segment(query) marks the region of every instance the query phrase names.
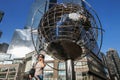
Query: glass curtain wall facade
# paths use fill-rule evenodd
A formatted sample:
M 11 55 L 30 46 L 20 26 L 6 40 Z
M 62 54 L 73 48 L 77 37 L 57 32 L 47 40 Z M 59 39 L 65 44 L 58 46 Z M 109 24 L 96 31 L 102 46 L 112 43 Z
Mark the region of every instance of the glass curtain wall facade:
M 58 71 L 59 69 L 58 74 L 58 78 L 61 80 L 66 80 L 66 69 L 65 62 L 59 62 L 58 67 Z
M 45 9 L 46 7 L 44 6 L 48 6 L 49 0 L 35 0 L 32 5 L 31 7 L 30 14 L 29 14 L 26 26 L 29 27 L 37 28 L 41 18 L 43 15 L 45 11 Z M 47 4 L 47 2 L 48 2 L 48 3 Z
M 26 54 L 35 50 L 34 49 L 33 43 L 31 37 L 31 30 L 29 29 L 16 29 L 13 35 L 12 39 L 8 48 L 7 53 L 13 54 L 12 55 L 13 59 L 14 57 L 17 58 L 25 57 L 25 53 Z
M 51 61 L 47 63 L 47 64 L 44 70 L 44 80 L 54 80 L 54 70 L 51 67 L 54 67 L 54 63 Z M 52 66 L 50 67 L 50 66 Z

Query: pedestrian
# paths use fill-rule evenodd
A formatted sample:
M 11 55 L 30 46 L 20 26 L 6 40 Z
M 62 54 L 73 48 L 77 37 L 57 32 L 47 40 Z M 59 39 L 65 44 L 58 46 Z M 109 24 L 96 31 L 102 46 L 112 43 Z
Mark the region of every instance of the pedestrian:
M 38 60 L 34 67 L 35 69 L 35 75 L 33 76 L 35 76 L 37 80 L 43 80 L 43 70 L 46 65 L 44 61 L 45 56 L 43 54 L 39 54 L 37 60 Z
M 29 72 L 29 80 L 36 80 L 34 76 L 35 72 L 35 68 L 33 67 L 32 67 Z

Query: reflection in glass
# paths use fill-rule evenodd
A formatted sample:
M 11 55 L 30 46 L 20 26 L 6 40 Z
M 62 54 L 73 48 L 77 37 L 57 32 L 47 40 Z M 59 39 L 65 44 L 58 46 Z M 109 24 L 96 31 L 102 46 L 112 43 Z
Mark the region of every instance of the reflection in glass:
M 34 49 L 34 48 L 31 37 L 31 29 L 16 29 L 13 35 L 13 37 L 9 46 L 8 49 L 7 53 L 13 54 L 12 55 L 13 59 L 15 56 L 16 58 L 25 57 L 25 54 L 32 52 Z
M 45 70 L 54 70 L 51 67 L 54 67 L 53 63 L 47 63 L 47 65 L 45 66 L 45 68 L 44 68 Z M 50 66 L 51 66 L 51 67 Z
M 44 80 L 53 80 L 53 71 L 44 71 Z
M 62 80 L 66 80 L 66 73 L 65 66 L 65 62 L 60 62 L 58 66 L 59 71 L 58 72 L 58 79 Z

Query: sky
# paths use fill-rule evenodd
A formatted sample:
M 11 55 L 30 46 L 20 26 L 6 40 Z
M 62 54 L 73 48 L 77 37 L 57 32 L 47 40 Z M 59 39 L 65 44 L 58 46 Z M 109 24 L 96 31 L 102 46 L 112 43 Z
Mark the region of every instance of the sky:
M 89 2 L 97 13 L 100 19 L 104 30 L 105 30 L 104 34 L 102 47 L 101 51 L 105 53 L 106 52 L 107 52 L 109 48 L 112 48 L 118 51 L 119 55 L 120 53 L 120 26 L 119 28 L 120 22 L 120 0 L 87 0 L 85 1 Z M 5 14 L 1 23 L 0 24 L 0 29 L 3 33 L 1 38 L 0 39 L 0 43 L 1 43 L 5 42 L 9 44 L 11 41 L 13 34 L 16 28 L 17 29 L 23 29 L 26 24 L 30 10 L 31 6 L 34 1 L 35 0 L 0 0 L 0 10 L 4 12 Z
M 27 21 L 31 6 L 34 0 L 0 0 L 0 10 L 4 12 L 5 14 L 3 17 L 3 19 L 1 23 L 0 24 L 0 29 L 3 33 L 1 39 L 0 38 L 0 43 L 1 43 L 5 42 L 9 44 L 11 41 L 13 34 L 15 30 L 16 29 L 20 29 L 24 28 L 25 24 L 26 26 Z

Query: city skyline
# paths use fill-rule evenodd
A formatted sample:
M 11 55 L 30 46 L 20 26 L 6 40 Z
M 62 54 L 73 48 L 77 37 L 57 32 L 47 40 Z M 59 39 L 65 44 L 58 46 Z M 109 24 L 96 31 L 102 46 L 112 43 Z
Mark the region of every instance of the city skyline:
M 120 15 L 119 17 L 120 11 L 120 10 L 117 9 L 120 7 L 119 2 L 120 4 L 120 1 L 116 1 L 102 0 L 97 1 L 89 0 L 85 0 L 88 1 L 90 3 L 97 13 L 100 19 L 103 26 L 104 31 L 105 30 L 103 39 L 103 43 L 101 51 L 105 53 L 106 52 L 107 52 L 109 48 L 113 48 L 118 51 L 118 52 L 120 56 L 120 49 L 119 51 L 120 47 L 119 42 L 120 40 L 119 35 L 120 33 L 119 28 L 120 30 L 119 25 L 119 21 Z M 0 24 L 0 30 L 3 31 L 3 34 L 0 40 L 0 43 L 7 42 L 5 43 L 10 43 L 12 39 L 13 34 L 16 28 L 17 29 L 23 29 L 25 25 L 26 27 L 28 17 L 30 10 L 31 7 L 33 2 L 35 1 L 33 0 L 20 0 L 14 1 L 16 0 L 11 1 L 7 1 L 1 0 L 0 3 L 0 10 L 2 10 L 5 14 L 1 23 Z

